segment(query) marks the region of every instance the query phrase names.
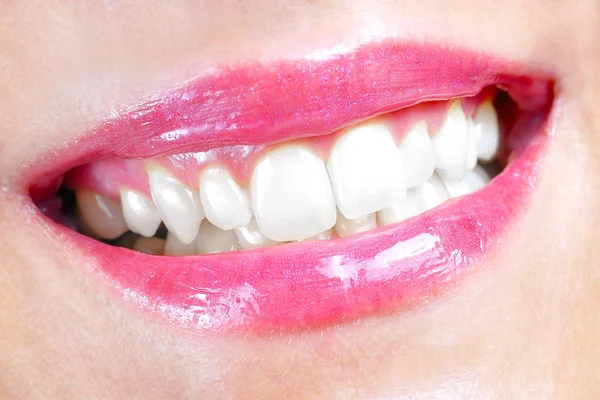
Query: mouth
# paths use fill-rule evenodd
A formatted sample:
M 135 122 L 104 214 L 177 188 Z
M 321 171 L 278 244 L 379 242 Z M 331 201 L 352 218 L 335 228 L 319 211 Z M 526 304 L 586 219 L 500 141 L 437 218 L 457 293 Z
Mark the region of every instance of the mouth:
M 388 42 L 366 44 L 348 52 L 261 64 L 227 66 L 117 112 L 75 142 L 60 146 L 22 171 L 19 185 L 27 204 L 36 207 L 35 222 L 66 250 L 88 258 L 96 274 L 127 302 L 180 325 L 201 331 L 248 331 L 264 333 L 313 329 L 375 315 L 413 308 L 447 292 L 472 271 L 486 266 L 526 209 L 535 188 L 551 128 L 554 82 L 550 73 L 490 56 L 445 46 Z

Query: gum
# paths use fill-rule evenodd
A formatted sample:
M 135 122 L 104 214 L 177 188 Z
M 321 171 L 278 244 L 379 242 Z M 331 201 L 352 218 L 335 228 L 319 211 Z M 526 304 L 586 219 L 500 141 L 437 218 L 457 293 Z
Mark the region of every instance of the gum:
M 110 158 L 98 160 L 71 170 L 65 176 L 65 183 L 71 190 L 92 190 L 118 201 L 120 189 L 126 187 L 150 196 L 150 190 L 146 172 L 149 167 L 159 166 L 167 170 L 184 184 L 193 189 L 198 189 L 198 180 L 203 170 L 211 166 L 226 167 L 241 187 L 248 187 L 254 167 L 261 157 L 279 146 L 294 144 L 308 147 L 326 161 L 335 142 L 348 128 L 344 128 L 329 134 L 278 143 L 259 145 L 240 145 L 220 147 L 201 152 L 190 152 L 166 155 L 145 159 Z M 435 135 L 442 125 L 451 101 L 438 101 L 419 104 L 393 112 L 380 115 L 369 119 L 387 123 L 397 143 L 400 143 L 403 137 L 413 125 L 422 120 L 427 121 L 431 137 Z M 462 107 L 468 117 L 473 117 L 478 107 L 484 100 L 493 98 L 495 91 L 491 88 L 483 91 L 476 96 L 460 98 Z

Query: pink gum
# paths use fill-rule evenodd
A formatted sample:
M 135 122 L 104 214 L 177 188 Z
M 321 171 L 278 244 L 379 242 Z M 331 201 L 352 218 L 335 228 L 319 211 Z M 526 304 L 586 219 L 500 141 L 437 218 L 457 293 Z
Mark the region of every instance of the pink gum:
M 65 177 L 66 186 L 74 190 L 92 190 L 118 201 L 120 188 L 125 187 L 136 190 L 149 196 L 150 192 L 146 171 L 149 166 L 161 166 L 190 188 L 198 189 L 198 180 L 202 171 L 208 167 L 217 165 L 227 168 L 237 182 L 243 187 L 248 187 L 254 166 L 265 153 L 280 145 L 299 144 L 309 147 L 325 161 L 338 137 L 344 133 L 345 128 L 330 134 L 283 142 L 279 144 L 258 145 L 239 145 L 222 147 L 203 152 L 174 154 L 145 159 L 127 159 L 117 158 L 103 159 L 76 168 L 68 172 Z M 403 137 L 414 124 L 423 120 L 427 121 L 430 134 L 434 135 L 440 128 L 446 115 L 450 101 L 439 101 L 420 104 L 376 117 L 388 124 L 397 142 L 400 142 Z M 477 96 L 459 99 L 467 116 L 473 117 L 479 105 L 485 100 L 494 97 L 494 90 L 485 90 Z

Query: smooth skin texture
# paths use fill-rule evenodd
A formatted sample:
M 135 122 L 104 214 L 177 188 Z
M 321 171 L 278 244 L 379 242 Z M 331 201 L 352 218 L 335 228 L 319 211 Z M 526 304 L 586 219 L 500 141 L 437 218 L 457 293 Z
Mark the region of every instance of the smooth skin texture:
M 0 233 L 0 399 L 140 398 L 337 399 L 437 398 L 518 399 L 592 399 L 600 397 L 600 312 L 600 253 L 597 241 L 600 223 L 600 73 L 600 2 L 593 0 L 327 1 L 155 1 L 73 2 L 67 1 L 0 1 Z M 17 168 L 34 159 L 50 145 L 77 137 L 112 112 L 144 96 L 180 83 L 218 65 L 305 55 L 336 46 L 340 49 L 369 38 L 390 36 L 416 40 L 438 40 L 543 67 L 557 73 L 562 94 L 556 132 L 541 167 L 542 179 L 529 208 L 482 267 L 459 286 L 439 298 L 417 308 L 318 331 L 270 337 L 209 337 L 194 335 L 143 315 L 109 290 L 91 273 L 87 260 L 71 258 L 44 237 L 6 183 Z

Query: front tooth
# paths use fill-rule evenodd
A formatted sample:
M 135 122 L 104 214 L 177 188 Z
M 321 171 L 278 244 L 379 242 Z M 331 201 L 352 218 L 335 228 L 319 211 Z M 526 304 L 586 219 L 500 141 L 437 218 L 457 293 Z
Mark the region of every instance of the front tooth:
M 290 241 L 306 239 L 335 226 L 336 216 L 335 202 L 331 186 L 324 163 L 318 156 L 311 151 L 303 147 L 290 145 L 272 151 L 256 165 L 251 182 L 251 189 L 252 209 L 259 227 L 265 236 L 276 241 Z
M 462 180 L 466 171 L 469 132 L 469 128 L 467 120 L 459 101 L 454 101 L 450 106 L 448 113 L 444 122 L 438 133 L 432 138 L 436 159 L 436 170 L 442 178 L 452 180 Z
M 152 197 L 163 220 L 167 229 L 178 237 L 181 242 L 186 243 L 190 243 L 196 238 L 200 224 L 204 216 L 199 197 L 199 195 L 184 185 L 164 170 L 156 168 L 152 168 L 149 172 L 149 180 Z
M 153 202 L 149 199 L 137 191 L 126 189 L 121 189 L 120 194 L 124 219 L 129 229 L 133 232 L 146 237 L 152 237 L 156 232 L 161 222 L 161 218 Z
M 76 192 L 77 214 L 85 229 L 89 230 L 93 234 L 103 239 L 116 239 L 128 230 L 127 226 L 124 219 L 121 207 L 118 203 L 110 199 L 95 192 L 85 190 Z
M 259 227 L 255 219 L 253 217 L 246 226 L 234 229 L 235 234 L 240 244 L 243 249 L 248 249 L 264 247 L 276 244 L 277 242 L 271 240 L 264 236 Z
M 478 135 L 475 128 L 475 122 L 470 118 L 467 120 L 468 132 L 467 156 L 466 167 L 467 171 L 473 170 L 477 164 L 478 159 L 477 155 L 477 151 Z
M 473 126 L 476 138 L 477 138 L 477 157 L 484 162 L 490 162 L 494 160 L 498 151 L 500 138 L 499 125 L 497 113 L 495 108 L 491 100 L 487 100 L 482 103 L 477 112 L 474 121 Z
M 372 213 L 365 216 L 354 219 L 347 219 L 340 213 L 338 213 L 337 221 L 335 227 L 336 232 L 339 237 L 345 237 L 372 229 L 377 228 L 376 214 Z
M 155 237 L 141 237 L 136 240 L 134 245 L 133 250 L 143 253 L 154 255 L 164 255 L 165 240 Z
M 425 121 L 421 121 L 415 124 L 403 139 L 398 148 L 403 162 L 406 180 L 406 187 L 409 188 L 415 187 L 429 179 L 433 173 L 435 168 L 435 153 L 432 141 L 429 135 L 427 125 Z
M 482 188 L 489 183 L 491 179 L 488 173 L 481 167 L 477 166 L 473 171 L 468 172 L 465 178 L 465 181 L 469 187 L 471 192 L 477 191 Z
M 393 205 L 401 201 L 406 196 L 405 178 L 402 161 L 390 131 L 387 126 L 381 123 L 371 121 L 350 129 L 337 141 L 331 153 L 327 166 L 331 179 L 337 205 L 342 214 L 349 219 L 361 217 Z
M 179 256 L 194 255 L 199 253 L 199 234 L 196 239 L 189 243 L 184 243 L 179 240 L 176 235 L 169 231 L 166 241 L 164 251 L 164 255 L 175 256 Z
M 420 213 L 418 197 L 417 196 L 414 189 L 408 189 L 406 198 L 401 201 L 400 203 L 377 212 L 377 223 L 382 226 L 397 223 L 414 216 Z
M 220 168 L 210 168 L 203 173 L 200 182 L 200 196 L 202 205 L 207 219 L 214 225 L 223 230 L 229 230 L 245 226 L 249 223 L 252 216 L 250 209 L 250 203 L 247 195 L 233 179 L 227 170 Z
M 415 188 L 415 194 L 418 200 L 419 208 L 420 212 L 425 212 L 437 206 L 445 201 L 449 198 L 448 192 L 441 178 L 435 173 L 428 181 Z
M 239 250 L 240 246 L 233 230 L 224 231 L 211 224 L 208 220 L 204 220 L 201 225 L 200 232 L 200 243 L 199 245 L 202 250 L 202 253 L 208 254 L 226 252 Z

